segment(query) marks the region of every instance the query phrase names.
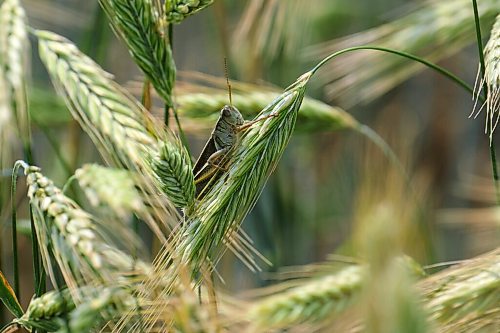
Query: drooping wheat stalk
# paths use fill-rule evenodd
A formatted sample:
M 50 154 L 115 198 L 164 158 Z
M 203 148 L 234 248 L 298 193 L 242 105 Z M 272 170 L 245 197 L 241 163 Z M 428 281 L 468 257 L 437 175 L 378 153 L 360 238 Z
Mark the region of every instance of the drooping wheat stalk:
M 141 198 L 140 194 L 135 186 L 136 183 L 133 178 L 134 174 L 129 171 L 120 169 L 108 168 L 94 164 L 87 164 L 75 171 L 75 176 L 89 201 L 94 206 L 108 206 L 121 217 L 126 217 L 129 212 L 140 212 L 145 209 L 143 200 Z
M 165 0 L 165 14 L 167 22 L 176 24 L 182 22 L 186 18 L 204 9 L 210 5 L 215 1 L 213 0 Z
M 146 149 L 155 147 L 155 138 L 146 126 L 145 120 L 137 103 L 125 94 L 111 79 L 111 75 L 105 72 L 89 58 L 83 54 L 70 42 L 62 37 L 48 31 L 37 31 L 40 56 L 60 93 L 64 96 L 74 116 L 82 125 L 96 143 L 100 142 L 99 148 L 104 151 L 104 156 L 110 158 L 119 165 L 127 165 L 130 160 L 137 163 L 144 159 L 143 155 Z
M 342 312 L 353 303 L 354 299 L 359 295 L 365 281 L 366 267 L 355 265 L 345 268 L 337 273 L 314 279 L 308 282 L 275 295 L 271 295 L 252 304 L 246 312 L 244 317 L 248 322 L 253 331 L 259 332 L 274 329 L 283 329 L 307 322 L 312 323 L 324 320 Z
M 225 80 L 200 73 L 181 73 L 181 78 L 185 79 L 178 84 L 176 90 L 179 116 L 199 121 L 207 118 L 211 120 L 218 115 L 223 106 L 228 103 L 227 89 Z M 297 117 L 297 131 L 304 131 L 337 130 L 337 129 L 354 128 L 360 124 L 354 118 L 342 109 L 328 105 L 312 98 L 305 97 Z M 231 82 L 232 101 L 245 117 L 253 117 L 266 107 L 269 102 L 279 97 L 281 93 L 275 88 L 269 88 L 236 81 Z
M 455 54 L 475 41 L 475 32 L 470 1 L 466 0 L 445 1 L 435 0 L 428 0 L 419 5 L 402 17 L 389 23 L 346 37 L 340 40 L 334 40 L 316 45 L 309 50 L 307 56 L 313 59 L 319 59 L 338 50 L 359 45 L 374 45 L 386 47 L 418 55 L 430 61 L 435 62 Z M 320 75 L 323 82 L 327 82 L 326 93 L 331 98 L 344 98 L 343 102 L 348 106 L 359 103 L 366 103 L 380 96 L 423 69 L 419 64 L 379 52 L 361 51 L 330 63 Z M 493 21 L 498 12 L 498 0 L 485 0 L 478 3 L 482 23 L 487 24 Z
M 297 131 L 313 132 L 325 130 L 333 130 L 353 128 L 358 124 L 356 120 L 346 112 L 339 108 L 330 106 L 319 101 L 309 98 L 305 98 L 298 115 L 297 124 Z M 181 117 L 189 118 L 197 121 L 197 122 L 209 120 L 213 123 L 213 119 L 227 102 L 227 95 L 225 92 L 213 93 L 202 93 L 180 94 L 177 99 L 179 106 L 178 111 Z M 262 92 L 232 93 L 234 106 L 238 108 L 244 115 L 249 115 L 253 116 L 265 107 L 269 101 L 277 98 L 281 94 L 273 92 L 262 91 Z
M 43 175 L 38 167 L 30 166 L 25 168 L 25 173 L 27 177 L 28 195 L 32 209 L 34 222 L 37 234 L 44 263 L 53 283 L 57 285 L 51 258 L 55 258 L 67 284 L 72 288 L 76 288 L 81 281 L 115 281 L 117 274 L 135 271 L 146 274 L 150 271 L 148 267 L 114 247 L 109 235 L 106 235 L 105 228 L 99 227 L 97 221 L 88 213 L 83 210 L 73 201 L 62 193 L 60 189 L 55 186 L 52 181 Z M 125 229 L 116 227 L 114 231 L 113 239 L 119 239 L 124 245 L 133 241 L 132 235 Z
M 26 77 L 29 66 L 29 43 L 27 29 L 27 23 L 25 11 L 20 4 L 20 0 L 5 0 L 0 7 L 0 40 L 0 67 L 3 69 L 0 72 L 4 77 L 6 88 L 5 92 L 10 100 L 10 106 L 12 115 L 15 120 L 14 124 L 26 149 L 30 138 L 29 122 L 27 108 L 26 85 Z
M 142 191 L 149 196 L 158 197 L 161 184 L 155 184 L 156 179 L 150 163 L 151 156 L 156 154 L 163 140 L 171 140 L 155 123 L 139 103 L 135 100 L 111 79 L 111 75 L 107 73 L 88 57 L 79 51 L 74 44 L 60 36 L 46 31 L 36 31 L 39 42 L 39 52 L 59 93 L 64 97 L 73 115 L 87 132 L 97 147 L 108 161 L 132 171 L 137 171 L 144 181 L 140 186 Z M 155 232 L 156 236 L 165 239 L 164 232 L 156 225 L 160 222 L 165 225 L 169 222 L 175 224 L 177 220 L 177 212 L 167 200 L 163 200 L 163 205 L 153 205 L 156 217 L 145 220 Z M 185 179 L 182 175 L 172 174 L 171 177 Z M 191 183 L 180 183 L 184 186 L 195 186 Z M 173 146 L 182 149 L 177 144 Z
M 175 66 L 170 45 L 165 37 L 164 27 L 162 27 L 160 9 L 156 7 L 154 0 L 99 0 L 100 3 L 104 9 L 110 20 L 116 33 L 126 44 L 133 58 L 168 106 L 172 106 L 172 91 L 175 80 Z
M 212 128 L 214 121 L 220 114 L 222 107 L 228 103 L 228 93 L 225 79 L 198 72 L 179 72 L 175 90 L 177 109 L 186 131 L 191 131 L 191 135 L 196 135 L 201 128 L 206 129 Z M 296 130 L 301 132 L 355 128 L 360 125 L 350 114 L 338 107 L 332 106 L 310 97 L 304 97 L 297 120 Z M 274 87 L 270 87 L 231 80 L 232 103 L 241 112 L 246 119 L 252 118 L 265 108 L 268 103 L 278 97 L 282 93 Z M 126 85 L 135 94 L 139 94 L 142 88 L 142 83 L 133 80 Z

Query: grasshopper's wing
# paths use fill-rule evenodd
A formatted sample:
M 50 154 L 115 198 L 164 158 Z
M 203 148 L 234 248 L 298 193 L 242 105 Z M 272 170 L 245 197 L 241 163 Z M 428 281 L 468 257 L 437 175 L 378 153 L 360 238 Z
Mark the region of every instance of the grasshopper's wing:
M 193 169 L 193 173 L 196 178 L 197 173 L 198 174 L 208 161 L 209 157 L 217 151 L 215 143 L 215 142 L 212 135 L 209 140 L 207 142 L 196 162 Z

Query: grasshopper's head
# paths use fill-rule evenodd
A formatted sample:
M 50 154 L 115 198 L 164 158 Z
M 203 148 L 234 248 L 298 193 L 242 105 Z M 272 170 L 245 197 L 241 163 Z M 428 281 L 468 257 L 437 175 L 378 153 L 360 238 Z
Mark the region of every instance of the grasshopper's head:
M 221 111 L 221 118 L 226 122 L 232 125 L 236 126 L 240 126 L 244 124 L 244 119 L 239 110 L 236 107 L 225 105 Z

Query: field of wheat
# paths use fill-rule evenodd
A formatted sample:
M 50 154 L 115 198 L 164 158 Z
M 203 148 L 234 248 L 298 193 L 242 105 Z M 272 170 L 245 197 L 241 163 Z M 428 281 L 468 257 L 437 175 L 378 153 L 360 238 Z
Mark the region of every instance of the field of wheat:
M 88 332 L 355 332 L 391 333 L 458 332 L 500 333 L 500 181 L 496 155 L 497 137 L 495 133 L 500 117 L 500 0 L 349 1 L 345 0 L 94 0 L 0 0 L 0 333 L 25 332 L 83 333 Z

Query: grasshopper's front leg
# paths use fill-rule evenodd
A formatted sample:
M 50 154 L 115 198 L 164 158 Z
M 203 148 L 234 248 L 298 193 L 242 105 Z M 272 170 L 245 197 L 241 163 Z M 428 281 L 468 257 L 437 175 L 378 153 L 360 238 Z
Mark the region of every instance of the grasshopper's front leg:
M 243 131 L 247 129 L 256 123 L 261 121 L 264 120 L 277 116 L 277 114 L 270 114 L 263 117 L 261 117 L 252 121 L 248 121 L 246 122 L 242 125 L 236 127 L 236 131 L 239 132 Z

